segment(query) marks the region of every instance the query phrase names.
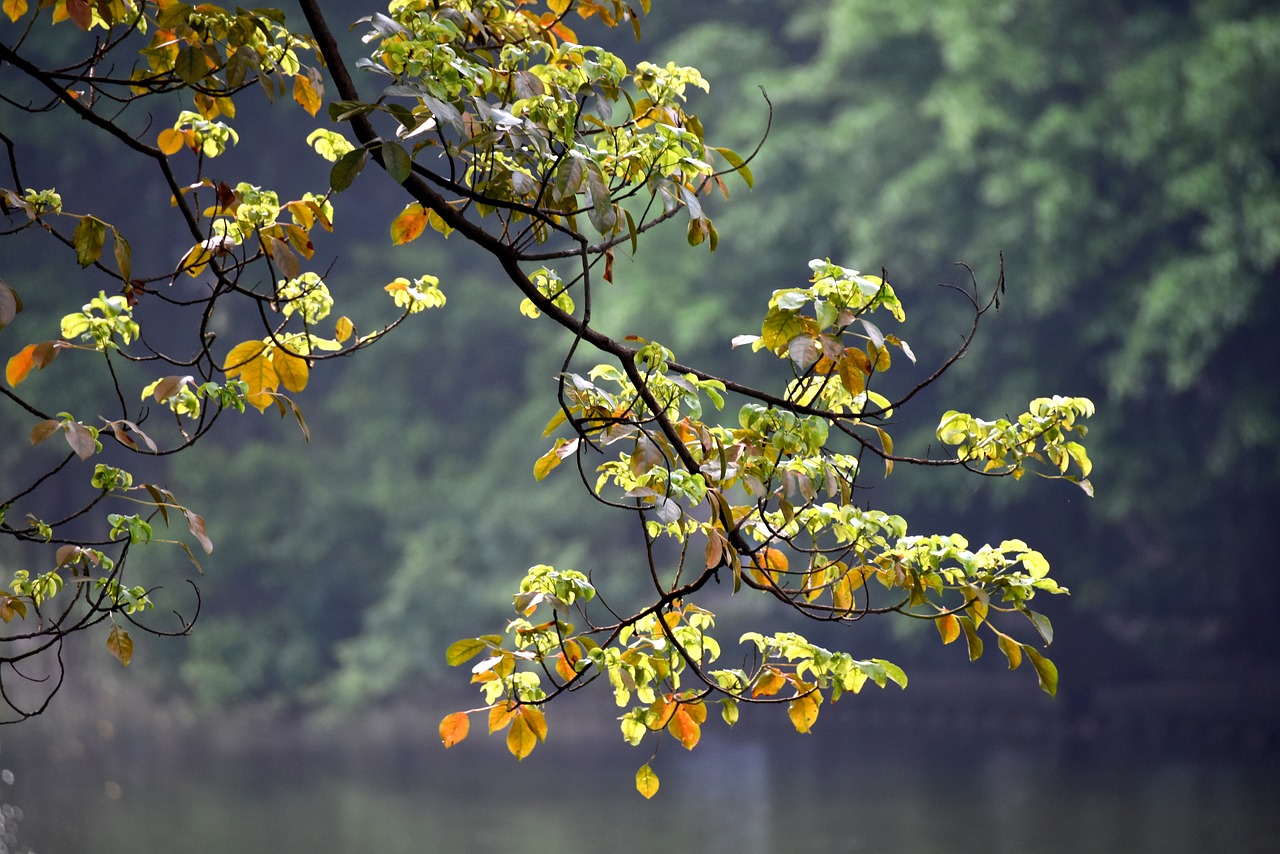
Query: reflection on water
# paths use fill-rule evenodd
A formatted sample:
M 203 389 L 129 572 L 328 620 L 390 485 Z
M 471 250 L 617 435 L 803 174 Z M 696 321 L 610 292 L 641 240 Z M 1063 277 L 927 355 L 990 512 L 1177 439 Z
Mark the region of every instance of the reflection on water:
M 7 769 L 0 791 L 0 853 L 33 851 L 39 854 L 295 854 L 325 852 L 548 852 L 770 852 L 783 851 L 1024 854 L 1071 852 L 1272 852 L 1280 835 L 1280 773 L 1267 756 L 1204 754 L 1114 744 L 1101 749 L 1002 741 L 967 726 L 928 735 L 890 714 L 871 726 L 850 726 L 826 711 L 817 735 L 707 725 L 700 747 L 690 754 L 666 738 L 653 762 L 662 788 L 651 802 L 634 793 L 632 775 L 650 751 L 627 748 L 612 734 L 573 743 L 567 726 L 520 764 L 479 733 L 451 752 L 398 733 L 370 740 L 367 722 L 336 730 L 317 742 L 253 732 L 257 749 L 232 748 L 234 728 L 205 727 L 195 744 L 134 726 L 118 733 L 109 721 L 54 725 L 39 721 L 0 732 L 0 767 Z

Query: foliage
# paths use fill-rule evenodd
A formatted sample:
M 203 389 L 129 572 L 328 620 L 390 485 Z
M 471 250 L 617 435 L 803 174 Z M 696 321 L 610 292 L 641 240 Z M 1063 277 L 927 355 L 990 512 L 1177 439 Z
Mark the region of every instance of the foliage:
M 1258 107 L 1280 83 L 1280 22 L 1273 4 L 1252 0 L 1201 0 L 1169 4 L 951 0 L 797 2 L 780 29 L 774 3 L 743 0 L 730 23 L 709 10 L 704 25 L 683 28 L 672 50 L 720 57 L 706 72 L 725 96 L 708 105 L 702 120 L 741 140 L 755 131 L 755 119 L 727 106 L 764 83 L 778 111 L 770 143 L 753 163 L 771 215 L 765 222 L 741 208 L 725 212 L 722 231 L 761 249 L 746 265 L 718 258 L 717 277 L 782 273 L 782 249 L 799 245 L 892 267 L 899 281 L 934 281 L 948 277 L 953 260 L 1004 257 L 1013 287 L 1001 309 L 1006 333 L 978 340 L 952 376 L 968 407 L 1004 413 L 1024 399 L 1024 388 L 1066 384 L 1097 401 L 1109 417 L 1090 438 L 1090 454 L 1108 473 L 1107 501 L 1073 514 L 1060 548 L 1080 557 L 1074 602 L 1119 629 L 1155 667 L 1174 669 L 1209 652 L 1227 657 L 1256 654 L 1274 634 L 1265 599 L 1246 592 L 1270 584 L 1263 552 L 1280 473 L 1280 396 L 1264 374 L 1277 355 L 1270 323 L 1277 313 L 1275 220 L 1280 204 L 1280 134 Z M 911 501 L 918 515 L 966 512 L 976 523 L 1036 528 L 1062 516 L 1046 502 L 1010 506 L 1017 490 L 938 489 L 932 478 L 919 478 Z M 912 316 L 935 326 L 942 307 L 937 302 L 915 305 Z M 901 429 L 901 442 L 920 441 L 922 431 Z M 1205 532 L 1229 529 L 1239 534 L 1225 540 Z
M 0 189 L 12 237 L 39 229 L 66 247 L 104 290 L 61 322 L 62 337 L 25 346 L 8 363 L 6 398 L 36 420 L 33 444 L 61 431 L 71 452 L 5 502 L 5 511 L 27 510 L 29 525 L 0 528 L 11 539 L 55 549 L 53 571 L 15 576 L 4 613 L 25 622 L 26 633 L 5 639 L 9 675 L 21 659 L 58 648 L 68 634 L 107 620 L 109 651 L 127 665 L 134 647 L 125 624 L 163 633 L 133 616 L 151 606 L 150 589 L 124 586 L 129 549 L 158 541 L 155 525 L 180 516 L 206 554 L 214 549 L 201 516 L 115 461 L 186 453 L 225 413 L 272 409 L 309 429 L 297 402 L 320 365 L 378 343 L 409 316 L 446 303 L 436 276 L 396 277 L 386 287 L 385 320 L 361 335 L 331 274 L 314 271 L 316 238 L 334 229 L 343 193 L 374 163 L 398 185 L 408 202 L 386 214 L 391 245 L 408 244 L 432 232 L 482 249 L 522 299 L 521 314 L 562 328 L 568 341 L 555 388 L 559 404 L 544 431 L 552 446 L 531 465 L 537 481 L 569 463 L 594 498 L 637 519 L 638 562 L 651 587 L 643 603 L 619 610 L 599 592 L 600 574 L 538 563 L 525 572 L 504 631 L 456 641 L 445 653 L 453 666 L 470 662 L 485 705 L 446 717 L 439 730 L 447 747 L 467 737 L 470 715 L 482 713 L 520 760 L 548 736 L 544 704 L 601 677 L 612 687 L 628 743 L 664 730 L 692 750 L 714 700 L 730 725 L 744 704 L 785 702 L 796 730 L 810 732 L 823 702 L 892 682 L 905 687 L 906 675 L 892 662 L 824 649 L 792 631 L 747 632 L 741 667 L 722 667 L 714 614 L 698 603 L 704 587 L 724 575 L 737 591 L 773 599 L 781 610 L 836 624 L 883 616 L 935 623 L 945 644 L 964 636 L 971 660 L 993 636 L 1012 669 L 1029 659 L 1044 691 L 1056 692 L 1057 670 L 1032 644 L 1014 639 L 1006 615 L 1021 615 L 1039 641 L 1053 638 L 1048 620 L 1030 607 L 1036 593 L 1062 593 L 1042 554 L 1017 539 L 971 549 L 964 536 L 910 534 L 904 518 L 860 503 L 864 463 L 960 468 L 988 478 L 1034 473 L 1088 487 L 1089 459 L 1079 441 L 1094 405 L 1081 397 L 1037 398 L 1017 417 L 987 421 L 949 410 L 936 430 L 949 455 L 897 453 L 889 431 L 895 413 L 958 361 L 1004 284 L 985 297 L 975 283 L 953 289 L 974 319 L 960 347 L 903 395 L 881 393 L 881 376 L 917 356 L 887 325 L 905 319 L 905 307 L 887 274 L 867 275 L 824 259 L 810 261 L 808 283 L 775 290 L 758 329 L 733 341 L 771 358 L 773 381 L 755 386 L 687 366 L 659 342 L 607 336 L 591 323 L 598 284 L 622 279 L 614 264 L 659 223 L 683 217 L 687 243 L 716 251 L 721 237 L 709 213 L 713 193 L 729 197 L 731 179 L 753 186 L 752 155 L 710 144 L 687 98 L 710 85 L 695 68 L 624 60 L 604 47 L 582 45 L 571 26 L 640 27 L 639 11 L 621 0 L 396 0 L 361 23 L 369 56 L 354 63 L 384 86 L 375 100 L 362 98 L 317 3 L 301 3 L 311 36 L 290 29 L 279 12 L 163 2 L 6 4 L 14 37 L 0 45 L 0 58 L 46 94 L 47 106 L 81 117 L 159 173 L 172 206 L 160 251 L 143 256 L 105 214 L 64 209 L 58 188 L 27 190 L 17 173 L 21 141 L 8 139 L 13 187 Z M 222 175 L 221 159 L 238 146 L 263 145 L 231 127 L 239 105 L 259 89 L 341 126 L 311 131 L 306 140 L 329 164 L 328 185 L 284 202 L 279 192 Z M 54 417 L 16 392 L 65 349 L 99 367 L 118 411 L 100 429 L 65 411 Z M 23 40 L 48 22 L 86 35 L 85 57 L 71 75 L 51 70 Z M 77 475 L 76 458 L 96 463 L 83 504 L 59 517 L 46 485 Z M 177 118 L 157 133 L 131 133 L 124 112 L 144 103 Z M 22 307 L 17 288 L 1 287 L 0 320 L 12 322 Z M 95 517 L 100 502 L 141 504 L 141 515 Z M 138 400 L 170 411 L 157 428 L 140 429 L 148 411 Z M 635 781 L 646 798 L 659 788 L 647 762 Z M 116 363 L 136 363 L 145 380 L 122 379 Z M 23 705 L 5 694 L 18 717 L 42 710 Z

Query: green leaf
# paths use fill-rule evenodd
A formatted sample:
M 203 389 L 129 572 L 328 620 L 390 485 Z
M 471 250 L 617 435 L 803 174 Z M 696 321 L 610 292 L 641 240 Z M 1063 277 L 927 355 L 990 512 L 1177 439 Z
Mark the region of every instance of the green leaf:
M 1051 696 L 1055 696 L 1058 685 L 1058 671 L 1054 664 L 1029 645 L 1023 644 L 1021 649 L 1030 660 L 1038 675 L 1040 687 Z
M 126 282 L 132 279 L 131 252 L 132 252 L 130 244 L 116 228 L 112 227 L 113 245 L 115 259 L 121 276 Z
M 451 666 L 458 666 L 474 657 L 483 651 L 489 649 L 489 645 L 479 638 L 466 638 L 451 644 L 446 651 L 446 663 Z
M 406 150 L 399 144 L 389 140 L 382 143 L 381 152 L 387 173 L 397 184 L 402 183 L 410 176 L 412 169 L 412 161 Z
M 194 85 L 209 73 L 210 69 L 203 50 L 184 41 L 179 40 L 178 54 L 175 60 L 174 71 L 183 82 L 189 85 Z
M 977 634 L 974 622 L 969 616 L 962 616 L 958 618 L 967 643 L 970 661 L 975 661 L 982 656 L 983 649 L 983 644 L 981 639 Z
M 337 160 L 332 167 L 330 177 L 330 186 L 336 192 L 340 192 L 348 188 L 365 166 L 367 155 L 367 151 L 361 147 L 347 153 Z
M 1046 644 L 1051 644 L 1054 636 L 1053 628 L 1049 618 L 1042 614 L 1028 610 L 1025 612 Z
M 749 188 L 753 188 L 754 184 L 754 180 L 751 171 L 743 158 L 734 151 L 728 148 L 716 147 L 710 148 L 725 158 L 734 169 L 742 178 Z
M 74 232 L 72 240 L 77 256 L 77 260 L 81 267 L 86 267 L 95 262 L 100 258 L 105 242 L 106 224 L 95 217 L 87 215 L 83 217 Z

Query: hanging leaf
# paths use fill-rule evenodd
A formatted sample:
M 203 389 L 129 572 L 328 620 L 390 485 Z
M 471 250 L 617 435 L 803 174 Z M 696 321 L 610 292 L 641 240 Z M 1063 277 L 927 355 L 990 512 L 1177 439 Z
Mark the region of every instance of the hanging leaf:
M 1021 648 L 1023 652 L 1030 660 L 1038 676 L 1040 687 L 1051 696 L 1055 696 L 1058 684 L 1058 672 L 1056 666 L 1048 659 L 1042 656 L 1039 652 L 1029 645 L 1023 644 Z
M 312 116 L 317 114 L 322 104 L 322 97 L 313 81 L 306 75 L 299 73 L 294 76 L 293 95 L 294 100 Z
M 440 722 L 439 731 L 444 747 L 447 749 L 464 740 L 469 732 L 469 716 L 462 712 L 456 712 L 448 715 Z
M 647 799 L 651 798 L 658 792 L 660 784 L 659 778 L 647 762 L 636 772 L 636 785 L 637 791 Z
M 106 224 L 95 217 L 86 215 L 80 221 L 73 234 L 72 240 L 77 256 L 77 260 L 81 267 L 86 267 L 94 263 L 100 258 L 105 242 Z
M 9 18 L 11 22 L 15 22 L 26 13 L 28 6 L 27 0 L 4 0 L 3 5 L 3 11 Z
M 131 660 L 133 649 L 133 642 L 128 633 L 118 625 L 113 624 L 107 638 L 106 645 L 109 652 L 121 662 L 122 666 L 128 666 Z
M 804 734 L 809 733 L 818 716 L 822 695 L 816 690 L 816 686 L 805 685 L 805 689 L 813 689 L 789 702 L 788 715 L 797 732 Z
M 185 508 L 181 508 L 187 520 L 189 530 L 201 545 L 206 554 L 211 554 L 213 550 L 213 544 L 206 531 L 205 520 L 199 515 Z

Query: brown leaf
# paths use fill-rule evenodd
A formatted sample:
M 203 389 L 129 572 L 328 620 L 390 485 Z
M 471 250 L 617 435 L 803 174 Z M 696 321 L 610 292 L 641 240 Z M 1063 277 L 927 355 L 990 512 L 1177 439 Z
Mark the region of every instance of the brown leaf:
M 109 652 L 119 660 L 123 666 L 128 666 L 132 657 L 133 647 L 133 642 L 128 633 L 118 625 L 112 625 L 106 644 Z

